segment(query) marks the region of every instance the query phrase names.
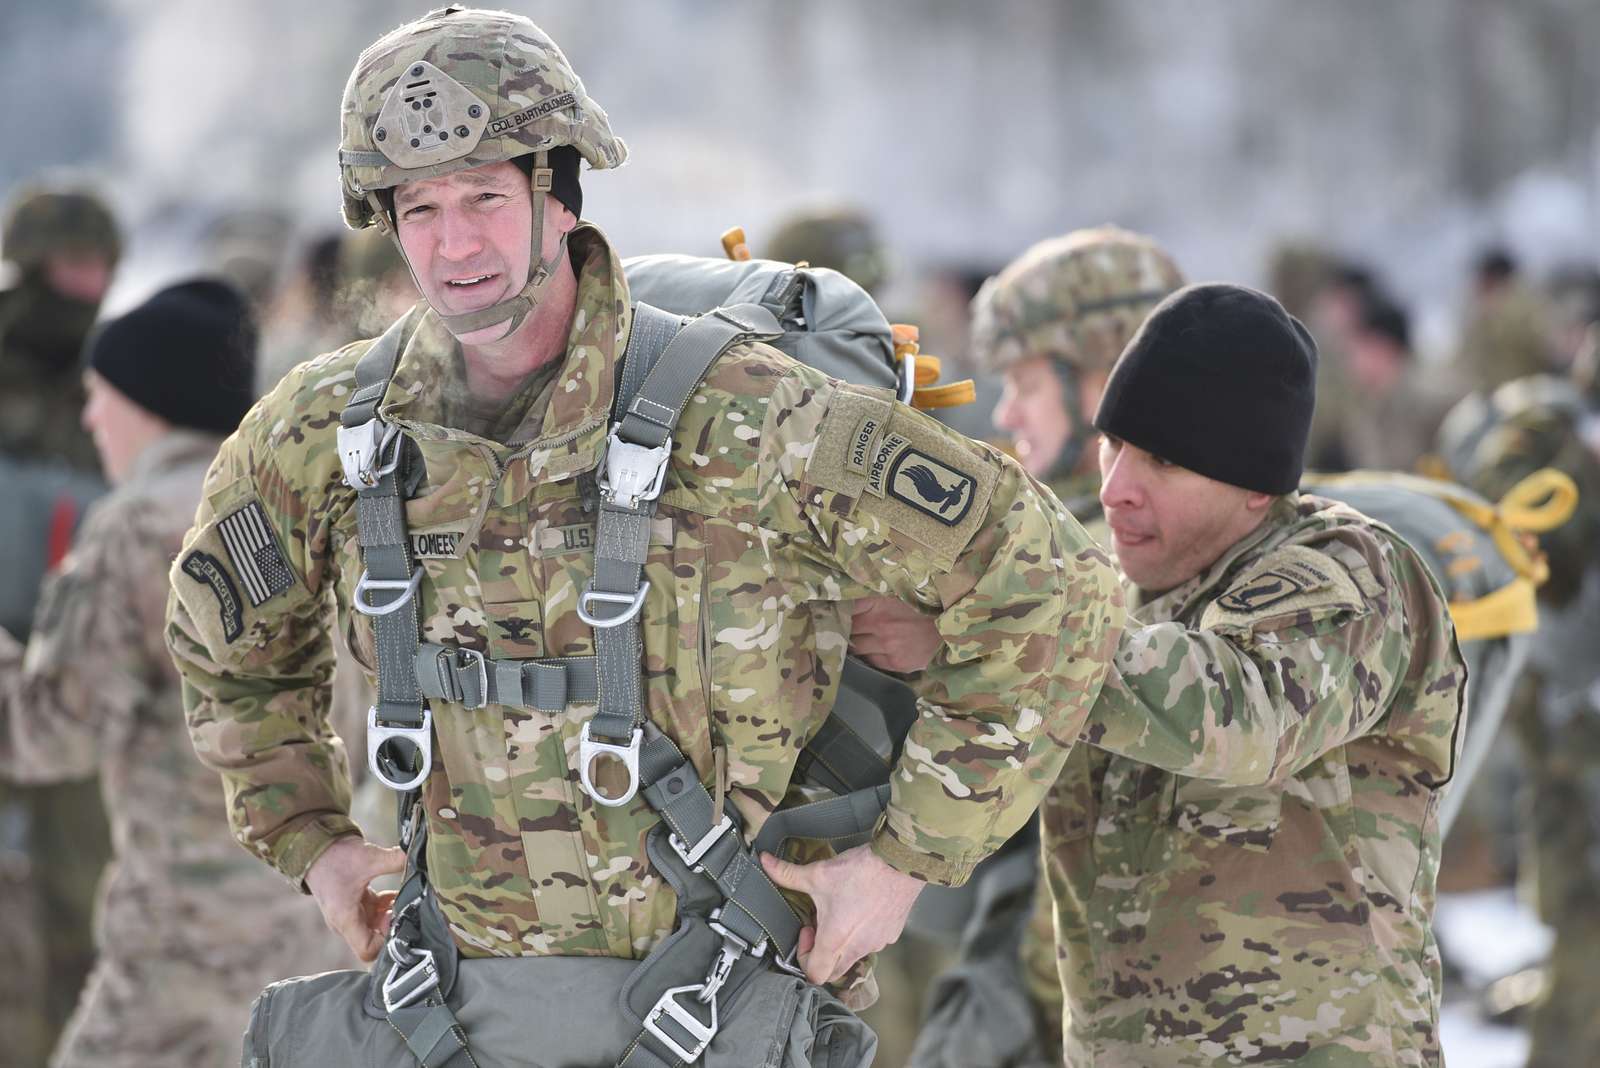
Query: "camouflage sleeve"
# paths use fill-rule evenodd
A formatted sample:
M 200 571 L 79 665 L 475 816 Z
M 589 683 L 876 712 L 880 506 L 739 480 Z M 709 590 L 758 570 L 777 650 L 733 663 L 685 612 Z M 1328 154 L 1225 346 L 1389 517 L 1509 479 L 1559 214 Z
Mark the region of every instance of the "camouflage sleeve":
M 330 594 L 330 512 L 341 498 L 323 467 L 333 463 L 331 436 L 304 433 L 305 416 L 286 395 L 296 375 L 292 374 L 283 387 L 258 404 L 224 444 L 207 475 L 202 504 L 171 571 L 166 640 L 184 683 L 184 705 L 192 742 L 201 761 L 221 774 L 234 838 L 297 884 L 335 838 L 360 832 L 349 814 L 351 786 L 344 748 L 328 723 L 334 655 L 329 634 L 335 615 Z M 305 443 L 327 438 L 325 457 Z M 306 373 L 325 373 L 313 362 Z
M 1415 554 L 1398 552 L 1386 538 L 1346 535 L 1337 541 L 1279 548 L 1248 568 L 1204 610 L 1196 630 L 1171 622 L 1126 630 L 1084 737 L 1093 745 L 1176 774 L 1245 786 L 1280 781 L 1299 772 L 1328 751 L 1368 732 L 1378 725 L 1411 671 L 1412 647 L 1416 631 L 1451 634 L 1447 607 Z
M 0 631 L 0 769 L 17 781 L 46 782 L 82 778 L 95 773 L 107 747 L 128 734 L 141 704 L 150 699 L 164 665 L 158 638 L 166 563 L 162 540 L 143 529 L 138 516 L 108 500 L 87 519 L 60 571 L 45 584 L 26 649 Z
M 1077 737 L 1104 678 L 1124 616 L 1119 584 L 1109 561 L 1055 499 L 1011 460 L 894 401 L 888 392 L 843 385 L 801 367 L 787 375 L 771 395 L 762 442 L 763 525 L 790 532 L 781 547 L 826 569 L 841 599 L 876 594 L 895 595 L 933 611 L 944 646 L 916 683 L 920 713 L 893 774 L 891 805 L 873 848 L 893 867 L 928 881 L 959 886 L 977 864 L 1018 830 L 1037 806 Z

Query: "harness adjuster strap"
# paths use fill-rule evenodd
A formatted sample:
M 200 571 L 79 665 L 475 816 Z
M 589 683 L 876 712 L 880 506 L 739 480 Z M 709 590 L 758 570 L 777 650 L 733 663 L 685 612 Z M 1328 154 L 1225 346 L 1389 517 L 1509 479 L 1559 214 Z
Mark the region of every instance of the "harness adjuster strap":
M 489 677 L 486 657 L 481 651 L 457 647 L 444 647 L 439 650 L 435 658 L 436 674 L 446 699 L 461 703 L 466 709 L 475 710 L 483 707 L 489 703 Z M 475 670 L 476 691 L 470 691 L 462 673 Z
M 394 962 L 381 984 L 381 993 L 385 1008 L 390 1013 L 414 1003 L 438 988 L 440 982 L 434 955 L 430 950 L 404 947 L 404 952 L 415 956 L 415 961 L 404 961 L 392 941 L 387 950 Z

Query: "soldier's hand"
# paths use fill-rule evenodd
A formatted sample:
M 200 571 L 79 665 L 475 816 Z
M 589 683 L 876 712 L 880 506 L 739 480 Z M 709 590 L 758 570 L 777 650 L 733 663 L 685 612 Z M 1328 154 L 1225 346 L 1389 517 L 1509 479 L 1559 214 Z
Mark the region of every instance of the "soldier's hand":
M 335 841 L 314 863 L 305 878 L 307 887 L 316 901 L 329 928 L 344 939 L 354 954 L 365 964 L 373 961 L 381 949 L 389 927 L 395 891 L 375 892 L 370 887 L 371 882 L 382 876 L 404 872 L 406 861 L 404 849 L 374 846 L 355 835 Z
M 863 844 L 825 861 L 808 864 L 789 863 L 767 853 L 760 856 L 764 869 L 777 885 L 809 895 L 817 906 L 816 929 L 806 928 L 801 934 L 799 959 L 808 979 L 817 984 L 838 981 L 857 961 L 897 940 L 924 882 L 893 869 Z
M 880 670 L 908 673 L 924 670 L 944 642 L 932 618 L 907 602 L 892 597 L 871 597 L 852 602 L 852 630 L 849 645 L 850 651 Z

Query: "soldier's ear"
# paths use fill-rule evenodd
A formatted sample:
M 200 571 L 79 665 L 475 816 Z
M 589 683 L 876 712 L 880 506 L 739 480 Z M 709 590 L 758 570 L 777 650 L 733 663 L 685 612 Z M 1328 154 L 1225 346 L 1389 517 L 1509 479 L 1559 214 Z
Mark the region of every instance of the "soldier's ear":
M 563 234 L 569 233 L 577 224 L 578 218 L 567 206 L 547 192 L 545 209 L 546 219 L 552 219 L 559 232 Z
M 1279 495 L 1268 494 L 1251 491 L 1246 494 L 1246 509 L 1253 512 L 1262 512 L 1271 506 L 1273 502 L 1277 500 Z

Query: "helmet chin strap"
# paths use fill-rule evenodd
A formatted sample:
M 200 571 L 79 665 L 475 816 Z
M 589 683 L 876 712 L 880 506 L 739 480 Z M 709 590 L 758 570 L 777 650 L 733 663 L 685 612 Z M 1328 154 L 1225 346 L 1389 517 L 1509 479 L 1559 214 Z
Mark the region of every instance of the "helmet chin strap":
M 476 311 L 453 315 L 433 306 L 448 331 L 457 338 L 482 331 L 499 323 L 505 322 L 506 328 L 490 341 L 498 341 L 515 332 L 538 304 L 544 291 L 554 277 L 556 267 L 566 254 L 567 234 L 562 234 L 554 254 L 548 259 L 541 259 L 545 209 L 553 178 L 546 150 L 538 151 L 530 179 L 532 198 L 532 226 L 530 238 L 530 276 L 519 292 L 503 301 Z M 389 222 L 385 227 L 398 250 L 421 294 L 426 293 L 398 237 L 397 226 L 374 193 L 368 193 L 367 198 L 380 222 Z
M 1049 364 L 1061 384 L 1062 400 L 1069 427 L 1069 433 L 1043 481 L 1050 482 L 1058 481 L 1072 474 L 1083 454 L 1094 432 L 1094 428 L 1083 420 L 1080 410 L 1080 389 L 1077 370 L 1060 360 L 1052 359 Z

